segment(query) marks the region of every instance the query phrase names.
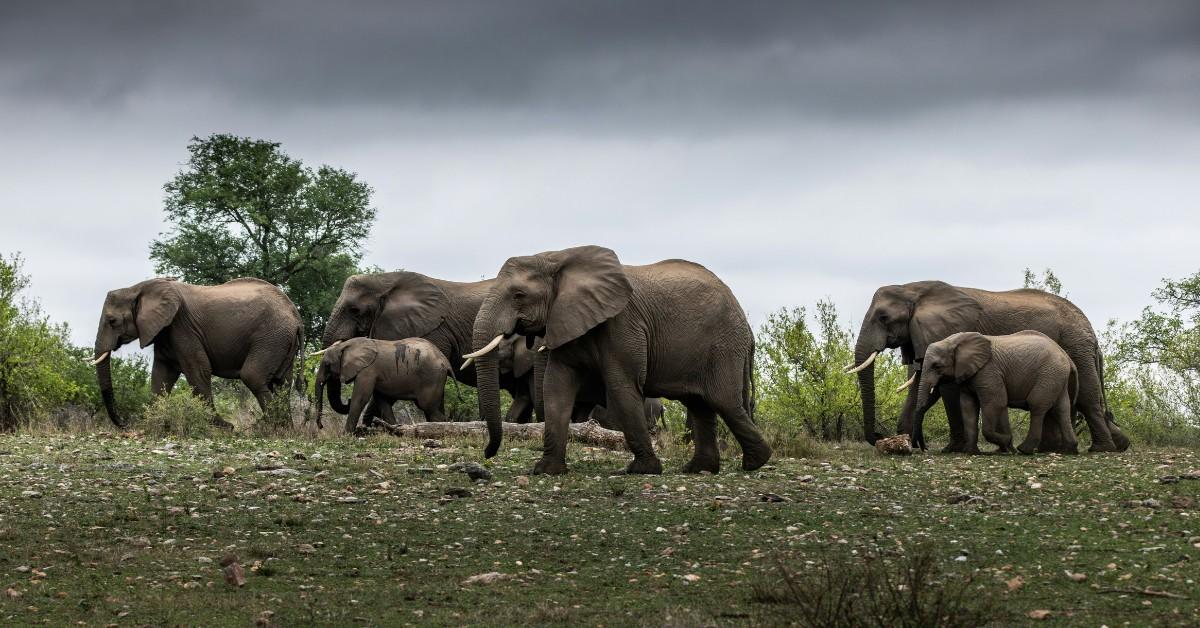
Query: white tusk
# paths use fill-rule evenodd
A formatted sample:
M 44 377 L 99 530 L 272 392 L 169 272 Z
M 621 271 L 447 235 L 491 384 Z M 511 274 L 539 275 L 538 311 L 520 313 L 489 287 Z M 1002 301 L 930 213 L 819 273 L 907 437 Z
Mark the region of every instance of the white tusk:
M 853 368 L 846 371 L 847 374 L 851 374 L 856 373 L 872 365 L 875 359 L 879 352 L 873 352 L 863 363 Z
M 905 383 L 896 389 L 896 392 L 900 392 L 906 389 L 913 384 L 916 379 L 916 375 L 911 376 Z
M 474 359 L 475 358 L 468 358 L 460 367 L 460 371 L 465 369 L 473 363 Z
M 106 351 L 95 359 L 90 361 L 90 364 L 93 366 L 97 365 L 105 360 L 110 356 L 110 352 Z
M 310 357 L 314 356 L 318 356 L 323 354 L 334 347 L 344 341 L 340 340 L 331 344 L 327 347 L 323 349 L 309 354 Z
M 463 358 L 476 358 L 488 354 L 498 346 L 504 338 L 503 334 L 497 336 L 483 348 L 470 354 L 465 354 Z
M 547 350 L 547 345 L 541 345 L 537 350 L 537 352 L 542 352 Z
M 932 395 L 936 393 L 937 388 L 936 384 L 930 387 L 929 394 Z

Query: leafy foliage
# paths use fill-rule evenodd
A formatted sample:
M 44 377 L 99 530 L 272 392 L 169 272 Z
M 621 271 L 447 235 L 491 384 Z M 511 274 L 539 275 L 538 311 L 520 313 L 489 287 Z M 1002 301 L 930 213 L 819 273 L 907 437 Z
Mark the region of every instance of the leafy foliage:
M 188 386 L 178 386 L 169 394 L 156 397 L 148 404 L 141 421 L 137 424 L 138 428 L 151 435 L 162 436 L 201 437 L 210 435 L 214 430 L 212 423 L 216 417 L 215 410 L 203 399 L 193 394 Z
M 1041 290 L 1056 295 L 1066 297 L 1067 295 L 1063 291 L 1062 283 L 1052 270 L 1048 268 L 1044 270 L 1040 279 L 1031 269 L 1027 268 L 1024 271 L 1024 280 L 1023 287 Z
M 18 254 L 6 258 L 0 257 L 0 429 L 10 430 L 28 421 L 35 412 L 55 409 L 71 401 L 79 392 L 78 385 L 65 375 L 73 358 L 65 325 L 51 323 L 36 301 L 22 297 L 29 284 L 29 278 L 22 273 L 22 260 Z
M 856 376 L 844 372 L 845 366 L 853 361 L 853 331 L 842 324 L 836 306 L 829 300 L 817 301 L 811 322 L 807 308 L 781 309 L 769 315 L 757 334 L 756 360 L 759 395 L 756 413 L 762 423 L 778 427 L 792 427 L 810 436 L 824 440 L 859 439 L 862 434 L 862 411 Z M 908 378 L 907 371 L 896 355 L 884 352 L 875 360 L 875 368 L 878 411 L 883 419 L 898 418 L 906 393 L 895 390 Z M 938 409 L 927 414 L 927 424 L 934 429 L 946 422 L 937 420 Z
M 174 274 L 191 283 L 218 284 L 242 276 L 257 277 L 281 287 L 299 307 L 308 338 L 319 338 L 345 278 L 355 273 L 376 212 L 370 205 L 371 188 L 350 172 L 324 165 L 314 170 L 280 150 L 280 143 L 216 133 L 206 138 L 193 137 L 187 148 L 190 155 L 186 168 L 165 185 L 165 212 L 172 228 L 150 244 L 150 255 L 159 273 Z
M 136 420 L 140 418 L 151 397 L 149 381 L 150 373 L 150 360 L 142 354 L 135 353 L 128 357 L 110 356 L 111 372 L 116 408 L 120 416 Z M 72 358 L 65 364 L 65 375 L 76 387 L 74 402 L 92 413 L 105 413 L 95 369 L 88 362 L 93 356 L 93 349 L 73 346 L 69 351 Z

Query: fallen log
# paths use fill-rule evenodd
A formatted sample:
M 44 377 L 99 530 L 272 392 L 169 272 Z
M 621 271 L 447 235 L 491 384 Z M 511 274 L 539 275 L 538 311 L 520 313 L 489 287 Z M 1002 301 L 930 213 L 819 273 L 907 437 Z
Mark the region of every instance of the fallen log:
M 462 422 L 427 422 L 408 425 L 389 425 L 378 420 L 374 425 L 396 436 L 423 439 L 435 439 L 458 436 L 475 435 L 486 435 L 487 431 L 486 423 L 482 421 Z M 570 424 L 570 438 L 574 441 L 587 445 L 616 450 L 626 450 L 623 432 L 602 428 L 594 419 L 580 423 Z M 544 423 L 502 423 L 504 437 L 528 440 L 542 439 L 544 435 Z

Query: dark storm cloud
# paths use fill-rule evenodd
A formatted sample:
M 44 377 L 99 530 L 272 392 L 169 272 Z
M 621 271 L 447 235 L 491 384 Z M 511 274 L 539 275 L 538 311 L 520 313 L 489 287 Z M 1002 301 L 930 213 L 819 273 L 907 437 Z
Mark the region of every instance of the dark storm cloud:
M 267 107 L 351 105 L 416 109 L 513 109 L 575 114 L 687 116 L 738 110 L 740 116 L 804 112 L 825 116 L 882 116 L 982 102 L 1083 96 L 1123 91 L 1182 105 L 1200 101 L 1200 4 L 1190 0 L 1158 2 L 1006 2 L 987 8 L 976 2 L 903 3 L 889 2 L 543 2 L 490 0 L 477 2 L 377 3 L 305 2 L 40 2 L 0 7 L 0 87 L 5 97 L 96 106 L 116 106 L 154 90 L 192 90 L 241 104 Z

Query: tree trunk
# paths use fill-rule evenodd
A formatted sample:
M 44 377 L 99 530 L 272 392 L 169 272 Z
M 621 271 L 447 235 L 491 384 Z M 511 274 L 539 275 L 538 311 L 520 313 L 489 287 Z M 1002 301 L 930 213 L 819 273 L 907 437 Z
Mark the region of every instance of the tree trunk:
M 375 425 L 396 436 L 423 439 L 452 437 L 490 434 L 488 423 L 481 421 L 470 422 L 431 422 L 392 426 L 379 422 Z M 587 445 L 616 450 L 626 450 L 623 432 L 602 428 L 594 419 L 581 423 L 570 424 L 570 433 L 573 440 Z M 542 439 L 544 434 L 544 423 L 529 423 L 523 424 L 506 422 L 501 424 L 504 435 L 509 437 L 530 440 Z

